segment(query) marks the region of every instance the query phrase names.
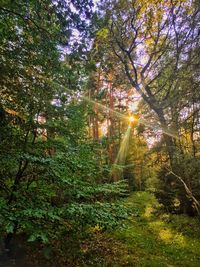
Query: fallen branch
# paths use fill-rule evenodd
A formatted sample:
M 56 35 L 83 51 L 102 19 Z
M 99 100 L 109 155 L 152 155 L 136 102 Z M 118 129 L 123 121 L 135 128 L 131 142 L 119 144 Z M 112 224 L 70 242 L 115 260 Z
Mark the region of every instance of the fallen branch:
M 171 174 L 175 176 L 177 179 L 178 177 L 179 182 L 180 180 L 182 184 L 183 184 L 187 194 L 188 194 L 188 195 L 193 201 L 194 206 L 199 216 L 200 214 L 200 205 L 199 201 L 195 198 L 192 192 L 187 185 L 183 179 L 183 178 L 176 174 L 171 170 L 167 168 L 167 169 L 169 172 L 169 174 Z

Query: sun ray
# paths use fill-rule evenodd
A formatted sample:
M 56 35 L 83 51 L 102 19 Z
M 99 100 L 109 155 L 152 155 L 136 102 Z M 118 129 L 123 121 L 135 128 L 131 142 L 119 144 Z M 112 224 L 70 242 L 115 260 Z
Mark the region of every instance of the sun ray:
M 162 126 L 158 123 L 150 123 L 147 121 L 141 118 L 139 118 L 137 123 L 139 123 L 144 125 L 154 130 L 162 131 L 165 134 L 170 136 L 174 138 L 178 138 L 178 135 L 175 130 Z M 89 97 L 82 95 L 80 95 L 80 99 L 81 98 L 87 102 L 98 106 L 101 110 L 106 110 L 112 112 L 113 115 L 121 119 L 122 120 L 131 122 L 130 121 L 130 116 L 128 115 L 123 114 L 100 103 L 89 98 Z M 72 91 L 68 89 L 64 86 L 57 82 L 53 81 L 53 83 L 51 80 L 51 83 L 55 84 L 64 88 L 67 93 L 72 94 Z

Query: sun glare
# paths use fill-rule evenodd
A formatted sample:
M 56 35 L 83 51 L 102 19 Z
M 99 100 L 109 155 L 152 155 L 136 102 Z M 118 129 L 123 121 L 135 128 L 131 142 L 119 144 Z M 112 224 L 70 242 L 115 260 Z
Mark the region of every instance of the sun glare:
M 134 122 L 135 120 L 134 116 L 130 116 L 129 118 L 129 122 Z

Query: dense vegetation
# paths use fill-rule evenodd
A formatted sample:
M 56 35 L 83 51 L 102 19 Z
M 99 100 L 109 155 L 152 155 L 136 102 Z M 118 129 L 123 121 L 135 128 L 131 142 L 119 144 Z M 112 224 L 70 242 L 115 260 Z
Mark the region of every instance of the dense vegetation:
M 196 266 L 199 259 L 197 249 L 200 245 L 195 238 L 200 232 L 193 232 L 183 225 L 186 233 L 179 234 L 178 217 L 182 224 L 189 223 L 198 227 L 198 220 L 200 213 L 200 77 L 200 30 L 200 10 L 199 1 L 193 0 L 159 1 L 143 0 L 96 1 L 90 0 L 46 0 L 14 1 L 2 0 L 0 6 L 1 63 L 0 68 L 0 215 L 0 252 L 3 266 L 11 264 L 10 260 L 14 258 L 17 266 L 60 266 L 141 266 L 160 266 L 159 260 L 163 262 L 163 266 L 181 266 L 185 260 L 186 266 Z M 166 236 L 165 244 L 156 244 L 155 233 Z M 116 261 L 111 264 L 108 255 L 102 252 L 102 248 L 109 251 Z M 143 257 L 144 253 L 151 254 L 152 249 L 156 250 L 158 257 Z M 133 245 L 133 240 L 138 238 L 141 247 L 137 249 Z M 153 218 L 144 218 L 143 212 L 148 212 L 148 206 Z M 153 215 L 151 208 L 152 204 L 159 206 Z M 170 242 L 175 234 L 180 244 Z M 133 195 L 126 199 L 134 191 L 149 191 Z M 148 240 L 143 243 L 139 238 L 141 234 Z M 130 218 L 137 218 L 135 224 L 130 224 Z M 178 253 L 168 257 L 175 247 Z M 191 264 L 187 258 L 191 252 L 193 259 Z M 130 243 L 124 244 L 121 239 L 130 239 Z M 183 253 L 180 257 L 180 263 L 176 257 L 179 252 Z M 113 250 L 108 249 L 108 242 L 113 245 Z M 196 248 L 188 252 L 190 244 Z M 117 257 L 122 252 L 126 253 L 124 257 Z M 129 260 L 129 254 L 136 254 Z M 95 245 L 97 250 L 90 248 Z M 183 245 L 184 249 L 176 248 Z
M 200 243 L 199 220 L 195 217 L 192 218 L 184 215 L 167 214 L 160 210 L 161 206 L 157 201 L 154 196 L 146 192 L 136 192 L 124 201 L 124 205 L 130 208 L 133 214 L 125 224 L 123 228 L 117 228 L 111 232 L 102 232 L 101 229 L 95 229 L 93 240 L 86 240 L 82 249 L 85 263 L 85 266 L 113 266 L 117 267 L 126 266 L 161 266 L 165 267 L 170 266 L 182 266 L 195 267 L 199 266 L 200 254 Z M 94 247 L 94 239 L 96 243 Z

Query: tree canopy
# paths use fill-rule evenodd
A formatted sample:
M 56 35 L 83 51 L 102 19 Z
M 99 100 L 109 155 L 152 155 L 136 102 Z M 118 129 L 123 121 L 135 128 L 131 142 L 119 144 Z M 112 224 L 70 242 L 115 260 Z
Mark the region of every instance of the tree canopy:
M 199 75 L 200 67 L 199 54 L 200 34 L 199 27 L 200 21 L 199 2 L 194 0 L 158 1 L 145 1 L 137 0 L 129 1 L 57 0 L 2 1 L 0 5 L 0 49 L 1 53 L 0 77 L 0 235 L 3 251 L 12 252 L 14 241 L 20 237 L 39 246 L 43 246 L 63 260 L 62 264 L 72 264 L 71 256 L 81 251 L 81 241 L 91 235 L 92 229 L 113 229 L 127 219 L 132 212 L 122 204 L 122 199 L 133 191 L 145 191 L 153 192 L 165 209 L 172 213 L 183 213 L 194 216 L 200 215 L 200 124 L 199 113 L 200 104 Z

